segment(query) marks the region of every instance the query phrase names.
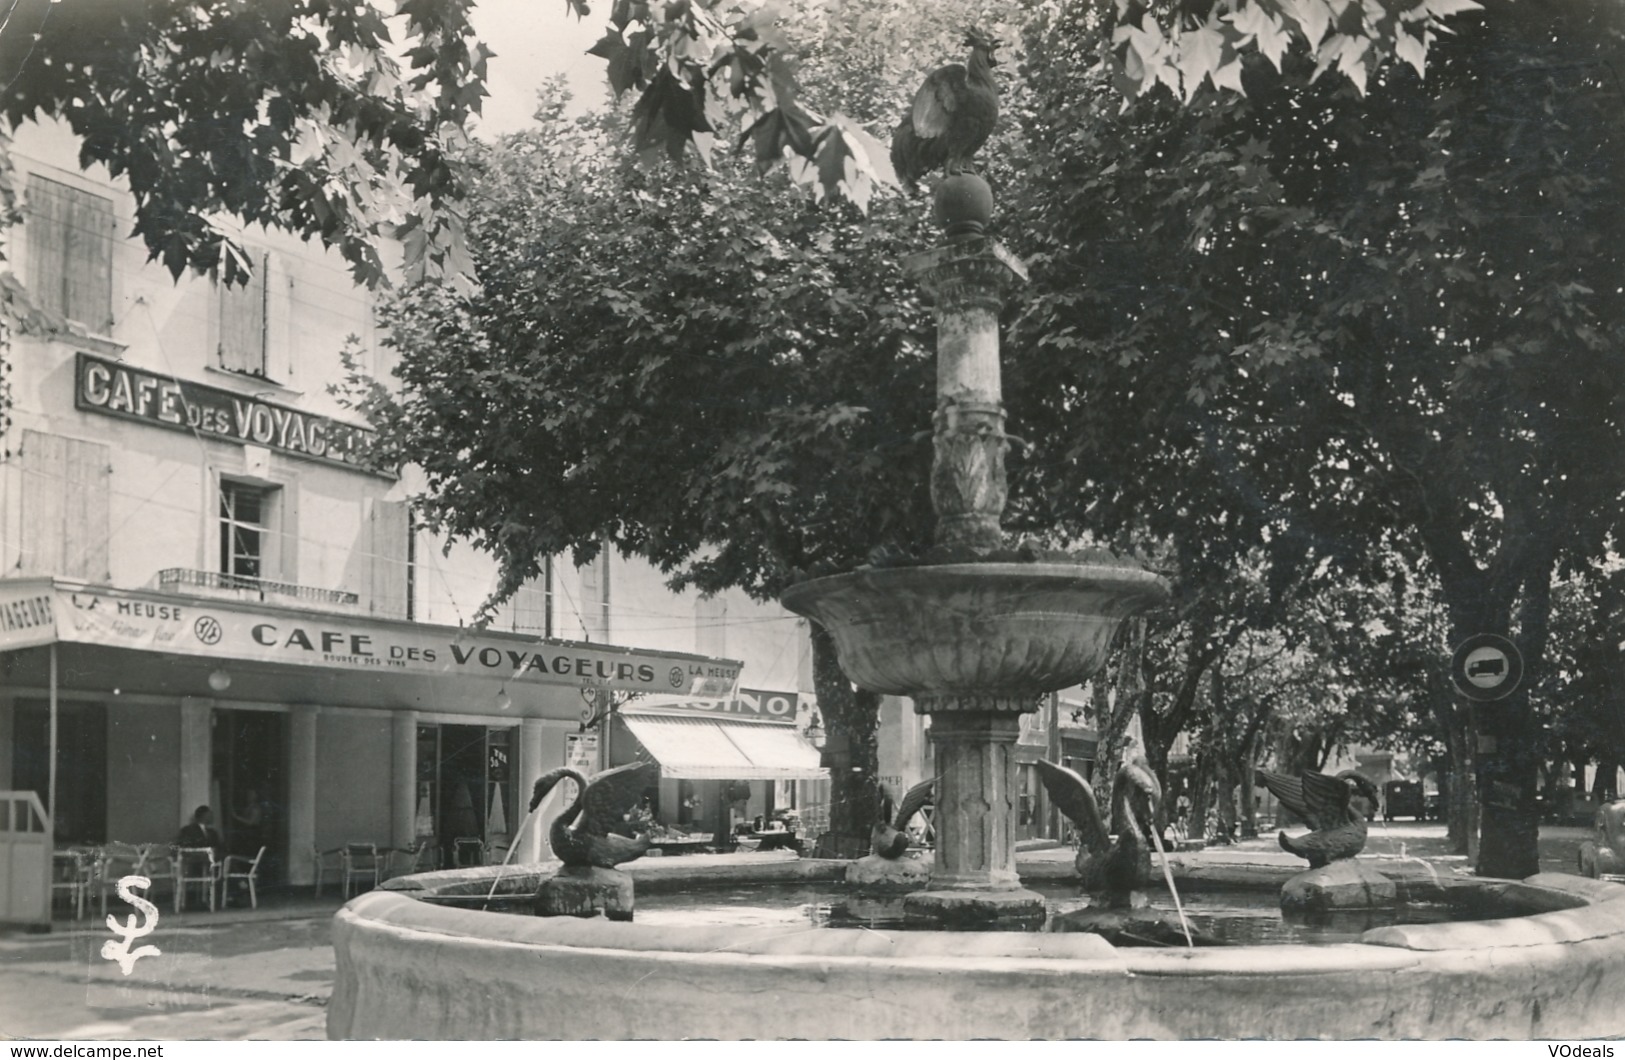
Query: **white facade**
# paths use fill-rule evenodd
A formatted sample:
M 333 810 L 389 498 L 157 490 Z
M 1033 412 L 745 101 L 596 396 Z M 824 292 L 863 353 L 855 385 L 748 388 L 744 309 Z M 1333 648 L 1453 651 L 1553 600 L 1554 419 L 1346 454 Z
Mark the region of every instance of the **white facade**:
M 504 606 L 486 632 L 464 630 L 495 585 L 495 563 L 464 545 L 450 549 L 409 522 L 411 479 L 374 475 L 341 458 L 348 432 L 366 427 L 331 394 L 347 343 L 371 375 L 388 378 L 369 293 L 355 285 L 339 258 L 289 235 L 245 233 L 259 275 L 254 286 L 229 291 L 190 273 L 176 281 L 132 239 L 133 199 L 120 183 L 77 167 L 77 143 L 63 128 L 24 126 L 12 149 L 25 220 L 8 234 L 7 262 L 43 303 L 71 317 L 70 330 L 45 338 L 15 335 L 8 352 L 12 422 L 0 437 L 0 606 L 38 598 L 58 601 L 52 644 L 0 622 L 0 790 L 43 787 L 49 761 L 42 720 L 53 696 L 48 657 L 56 660 L 58 841 L 168 843 L 196 805 L 210 804 L 230 840 L 250 790 L 272 810 L 258 837 L 273 849 L 281 879 L 309 884 L 322 854 L 352 841 L 405 850 L 426 842 L 452 857 L 459 836 L 501 847 L 516 833 L 529 778 L 563 762 L 585 704 L 582 686 L 606 683 L 570 642 L 626 648 L 623 674 L 701 672 L 715 658 L 742 661 L 744 686 L 805 694 L 811 691 L 806 629 L 794 615 L 730 592 L 710 600 L 668 592 L 655 570 L 615 555 L 578 570 L 566 559 Z M 203 628 L 248 639 L 203 643 Z M 112 614 L 93 630 L 81 621 Z

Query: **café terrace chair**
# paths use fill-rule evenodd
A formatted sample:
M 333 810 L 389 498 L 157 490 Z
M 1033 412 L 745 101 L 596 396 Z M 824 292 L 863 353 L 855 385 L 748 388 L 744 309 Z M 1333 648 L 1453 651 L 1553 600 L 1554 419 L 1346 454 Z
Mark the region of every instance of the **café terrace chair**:
M 221 908 L 225 908 L 229 903 L 230 885 L 233 880 L 243 881 L 247 883 L 251 907 L 257 909 L 257 873 L 267 849 L 263 844 L 252 859 L 242 855 L 228 855 L 220 865 L 219 884 L 220 891 L 219 902 Z
M 485 841 L 477 837 L 456 837 L 453 842 L 453 867 L 468 867 L 485 865 L 487 849 Z
M 344 848 L 339 847 L 323 850 L 313 844 L 312 849 L 315 889 L 315 896 L 320 897 L 324 882 L 324 878 L 329 872 L 342 873 L 343 866 L 342 859 Z M 330 859 L 338 859 L 336 864 L 330 863 Z
M 385 878 L 393 878 L 397 876 L 431 870 L 438 867 L 438 850 L 430 838 L 419 838 L 412 847 L 404 848 L 393 848 L 388 851 L 385 857 L 386 864 L 384 874 Z
M 106 916 L 109 894 L 116 894 L 119 881 L 127 876 L 144 874 L 146 851 L 134 844 L 112 841 L 103 846 L 96 858 L 91 886 L 99 895 L 101 915 Z
M 369 889 L 379 886 L 382 866 L 382 858 L 375 843 L 365 842 L 345 843 L 341 855 L 344 895 L 347 900 L 351 897 L 352 885 L 367 881 Z
M 150 880 L 149 897 L 158 894 L 161 882 L 172 890 L 179 887 L 179 875 L 177 862 L 174 856 L 173 849 L 169 844 L 152 843 L 142 847 L 141 875 L 145 876 Z
M 173 854 L 176 870 L 174 909 L 177 914 L 184 910 L 188 887 L 201 885 L 206 894 L 207 905 L 211 912 L 216 909 L 215 890 L 219 880 L 220 866 L 212 847 L 176 847 Z
M 87 897 L 94 875 L 94 854 L 85 851 L 69 849 L 53 852 L 52 893 L 53 909 L 59 894 L 65 895 L 73 910 L 73 920 L 83 919 Z

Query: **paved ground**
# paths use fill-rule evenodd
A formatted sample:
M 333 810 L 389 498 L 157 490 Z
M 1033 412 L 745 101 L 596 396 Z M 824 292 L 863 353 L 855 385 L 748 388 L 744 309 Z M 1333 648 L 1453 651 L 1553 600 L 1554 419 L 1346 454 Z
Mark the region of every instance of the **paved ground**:
M 51 934 L 0 933 L 0 1039 L 141 1040 L 322 1039 L 325 1034 L 325 1005 L 331 993 L 334 961 L 328 925 L 343 901 L 330 891 L 323 899 L 304 895 L 268 895 L 259 909 L 160 915 L 158 929 L 136 943 L 157 945 L 161 955 L 137 959 L 128 978 L 99 952 L 112 935 L 98 913 L 78 922 L 62 921 Z M 1374 826 L 1366 853 L 1382 856 L 1422 858 L 1442 870 L 1469 872 L 1465 858 L 1448 853 L 1441 824 L 1379 823 Z M 1303 864 L 1278 848 L 1273 835 L 1201 851 L 1198 860 Z M 1542 869 L 1574 872 L 1577 849 L 1587 830 L 1550 826 L 1541 830 Z M 1024 844 L 1021 861 L 1070 861 L 1071 849 Z M 710 855 L 706 861 L 754 860 L 788 855 Z
M 1420 858 L 1438 867 L 1468 874 L 1471 870 L 1466 856 L 1453 854 L 1442 823 L 1420 822 L 1384 822 L 1380 820 L 1372 824 L 1363 856 Z M 1302 860 L 1281 850 L 1273 830 L 1264 835 L 1229 845 L 1212 845 L 1197 854 L 1180 855 L 1204 862 L 1242 861 L 1290 866 L 1305 864 Z M 1540 867 L 1545 872 L 1577 872 L 1578 846 L 1592 834 L 1589 828 L 1543 825 L 1540 832 Z M 1073 857 L 1071 850 L 1052 847 L 1048 849 L 1028 849 L 1021 852 L 1021 860 L 1066 861 Z M 1303 830 L 1298 828 L 1288 830 L 1295 835 Z

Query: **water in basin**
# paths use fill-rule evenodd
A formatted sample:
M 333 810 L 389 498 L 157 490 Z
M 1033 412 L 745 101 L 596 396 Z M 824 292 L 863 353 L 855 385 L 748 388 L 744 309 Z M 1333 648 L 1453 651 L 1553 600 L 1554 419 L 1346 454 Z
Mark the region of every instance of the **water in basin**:
M 743 928 L 783 927 L 792 930 L 825 927 L 903 930 L 912 926 L 904 920 L 902 896 L 859 895 L 832 885 L 751 884 L 746 886 L 696 889 L 683 893 L 660 893 L 637 896 L 636 922 L 648 926 L 733 926 Z M 1417 924 L 1472 919 L 1461 911 L 1442 904 L 1413 904 L 1394 910 L 1348 911 L 1310 917 L 1284 917 L 1274 891 L 1207 891 L 1181 896 L 1192 926 L 1237 945 L 1354 943 L 1369 928 L 1400 924 Z M 1028 884 L 1045 897 L 1051 923 L 1057 915 L 1084 908 L 1089 904 L 1072 884 Z M 1173 913 L 1173 904 L 1166 894 L 1152 895 L 1151 907 Z

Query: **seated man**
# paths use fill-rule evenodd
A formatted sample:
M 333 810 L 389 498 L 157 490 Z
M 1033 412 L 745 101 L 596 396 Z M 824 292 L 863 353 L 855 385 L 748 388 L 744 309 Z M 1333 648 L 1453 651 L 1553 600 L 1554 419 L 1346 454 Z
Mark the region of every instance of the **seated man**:
M 217 860 L 223 855 L 223 842 L 221 834 L 212 824 L 212 812 L 209 806 L 203 805 L 196 809 L 190 822 L 181 828 L 176 840 L 176 845 L 187 848 L 209 848 L 214 850 Z

